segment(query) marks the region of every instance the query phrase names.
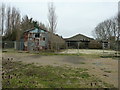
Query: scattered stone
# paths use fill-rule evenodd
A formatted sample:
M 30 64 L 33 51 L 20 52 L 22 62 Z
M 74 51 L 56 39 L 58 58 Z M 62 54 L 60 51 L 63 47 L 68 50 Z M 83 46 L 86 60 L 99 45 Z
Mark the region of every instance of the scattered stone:
M 4 75 L 3 74 L 2 79 L 6 79 L 6 76 Z
M 23 82 L 19 80 L 19 83 L 21 83 Z
M 3 75 L 6 73 L 2 72 L 2 76 Z
M 14 73 L 13 74 L 14 76 L 18 76 Z
M 97 83 L 96 82 L 92 82 L 91 85 L 93 87 L 97 85 Z
M 7 84 L 10 85 L 10 81 L 7 81 Z
M 2 79 L 4 79 L 4 76 L 2 74 Z
M 110 77 L 108 75 L 104 74 L 103 76 Z
M 10 59 L 13 60 L 13 58 Z
M 12 79 L 13 77 L 13 75 L 8 75 L 8 79 Z
M 95 83 L 95 87 L 97 84 L 98 83 Z
M 92 82 L 90 85 L 93 86 Z

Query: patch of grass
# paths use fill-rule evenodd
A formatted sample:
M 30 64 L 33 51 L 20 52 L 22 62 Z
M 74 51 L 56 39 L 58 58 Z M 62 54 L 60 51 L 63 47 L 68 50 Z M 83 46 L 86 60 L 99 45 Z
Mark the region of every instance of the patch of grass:
M 2 49 L 2 52 L 5 53 L 16 53 L 18 51 L 14 49 Z
M 80 56 L 77 54 L 68 54 L 60 53 L 56 53 L 50 52 L 52 53 L 45 52 L 47 53 L 37 53 L 40 55 L 50 56 L 51 55 L 58 55 L 63 56 L 61 55 L 66 56 Z
M 57 67 L 49 66 L 36 66 L 33 64 L 24 64 L 21 62 L 13 62 L 9 60 L 3 60 L 3 67 L 2 78 L 3 76 L 2 84 L 3 88 L 62 88 L 60 87 L 65 88 L 88 88 L 86 87 L 90 88 L 107 87 L 112 87 L 114 86 L 104 83 L 95 77 L 89 75 L 87 71 L 87 69 L 83 68 L 75 68 L 65 67 L 55 66 Z M 98 83 L 94 86 L 91 86 L 90 82 L 94 82 Z M 100 84 L 99 83 L 102 83 L 102 85 Z
M 81 56 L 77 54 L 67 54 L 61 53 L 49 52 L 33 52 L 23 51 L 19 51 L 15 50 L 14 52 L 14 50 L 12 51 L 4 50 L 1 52 L 5 53 L 9 53 L 7 54 L 12 53 L 18 54 L 17 53 L 30 54 L 36 55 L 37 53 L 37 55 L 48 56 L 58 55 L 63 56 Z
M 85 62 L 80 62 L 80 64 L 85 64 Z
M 99 57 L 104 58 L 111 58 L 115 59 L 120 60 L 119 57 L 120 59 L 120 54 L 119 56 L 111 54 L 106 54 L 108 55 L 102 55 Z
M 104 71 L 104 72 L 111 73 L 113 71 L 106 71 L 108 70 Z
M 106 88 L 108 87 L 113 88 L 111 87 L 115 88 L 113 86 L 105 82 L 102 83 L 106 86 Z

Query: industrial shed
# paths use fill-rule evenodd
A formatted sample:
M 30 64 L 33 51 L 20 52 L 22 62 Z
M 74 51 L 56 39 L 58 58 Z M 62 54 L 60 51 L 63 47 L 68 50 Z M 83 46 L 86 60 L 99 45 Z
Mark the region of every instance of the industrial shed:
M 92 48 L 90 46 L 92 46 L 94 48 L 93 45 L 95 45 L 95 43 L 97 43 L 97 42 L 95 42 L 95 40 L 93 38 L 87 37 L 88 36 L 82 35 L 82 34 L 78 34 L 69 38 L 65 38 L 65 41 L 66 41 L 68 48 L 74 48 L 74 49 L 77 49 L 77 48 L 88 49 L 88 48 Z M 95 43 L 92 43 L 93 45 L 91 45 L 91 42 L 93 42 L 94 41 Z

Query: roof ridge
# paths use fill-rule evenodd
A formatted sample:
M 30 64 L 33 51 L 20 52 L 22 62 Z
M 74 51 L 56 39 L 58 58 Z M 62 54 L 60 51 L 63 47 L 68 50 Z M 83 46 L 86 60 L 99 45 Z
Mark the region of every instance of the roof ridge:
M 91 38 L 85 35 L 79 33 L 79 34 L 73 36 L 68 38 L 64 38 L 67 39 L 79 39 L 77 38 L 86 39 L 94 39 L 92 38 Z

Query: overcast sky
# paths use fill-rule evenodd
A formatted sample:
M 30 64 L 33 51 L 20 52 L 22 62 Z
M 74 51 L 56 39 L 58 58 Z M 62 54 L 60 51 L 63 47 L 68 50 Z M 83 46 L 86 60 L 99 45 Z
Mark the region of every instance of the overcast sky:
M 92 35 L 92 31 L 94 30 L 95 26 L 99 24 L 101 22 L 112 17 L 116 16 L 116 15 L 118 11 L 118 0 L 109 0 L 111 1 L 105 0 L 93 0 L 88 2 L 87 0 L 83 1 L 84 0 L 70 0 L 69 2 L 67 1 L 55 1 L 53 0 L 54 4 L 56 8 L 56 13 L 58 17 L 58 20 L 57 29 L 56 33 L 65 38 L 70 37 L 77 34 L 83 34 L 90 37 L 94 37 Z M 31 19 L 31 17 L 36 20 L 40 22 L 43 22 L 46 26 L 48 23 L 47 17 L 48 13 L 48 4 L 49 0 L 40 1 L 36 0 L 16 0 L 1 0 L 0 2 L 4 2 L 7 5 L 14 6 L 19 9 L 22 15 L 26 15 L 27 14 Z

